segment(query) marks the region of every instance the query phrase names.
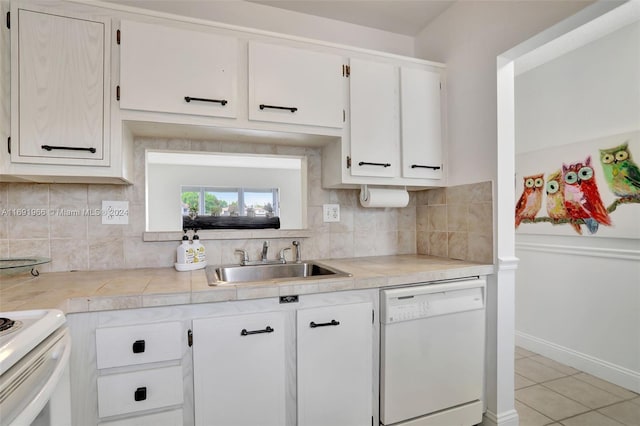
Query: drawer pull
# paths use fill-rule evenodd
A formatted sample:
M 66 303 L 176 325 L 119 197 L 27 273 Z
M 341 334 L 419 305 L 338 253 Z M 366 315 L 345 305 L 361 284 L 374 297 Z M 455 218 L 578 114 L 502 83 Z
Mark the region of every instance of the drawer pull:
M 74 147 L 60 146 L 42 145 L 41 148 L 47 151 L 57 150 L 61 150 L 82 151 L 87 151 L 91 153 L 96 153 L 96 148 L 90 147 L 89 148 L 83 147 Z
M 134 393 L 134 400 L 137 401 L 142 401 L 146 400 L 147 396 L 147 388 L 145 387 L 138 387 Z
M 145 352 L 145 340 L 138 340 L 134 342 L 132 346 L 133 353 L 141 353 Z
M 221 100 L 204 98 L 192 97 L 186 96 L 184 98 L 187 103 L 189 103 L 192 101 L 208 102 L 215 103 L 219 103 L 223 106 L 225 106 L 228 102 L 227 100 L 223 99 Z
M 420 165 L 415 164 L 411 165 L 411 167 L 412 169 L 417 168 L 423 168 L 435 170 L 439 170 L 442 168 L 439 166 L 434 166 Z
M 313 321 L 309 324 L 311 328 L 323 327 L 328 326 L 337 326 L 341 323 L 334 319 L 327 323 L 320 323 L 318 324 L 314 322 Z
M 360 166 L 367 165 L 376 166 L 389 167 L 392 165 L 389 163 L 382 163 L 364 162 L 359 162 L 358 165 Z
M 272 327 L 268 326 L 266 328 L 262 330 L 258 330 L 248 331 L 246 329 L 242 329 L 241 333 L 241 336 L 244 336 L 258 334 L 267 333 L 271 333 L 275 330 Z
M 276 106 L 272 105 L 260 104 L 259 106 L 260 110 L 264 110 L 265 108 L 272 109 L 287 110 L 291 112 L 291 113 L 295 113 L 298 109 L 297 107 L 292 107 Z

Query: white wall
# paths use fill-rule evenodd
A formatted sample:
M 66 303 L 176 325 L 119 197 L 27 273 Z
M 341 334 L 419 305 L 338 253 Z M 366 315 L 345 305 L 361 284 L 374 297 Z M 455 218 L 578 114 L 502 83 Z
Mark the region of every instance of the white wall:
M 447 63 L 447 91 L 449 186 L 495 179 L 497 174 L 496 79 L 496 56 L 576 12 L 590 3 L 583 1 L 460 1 L 453 5 L 431 23 L 416 39 L 416 57 Z
M 202 19 L 296 36 L 309 38 L 408 56 L 414 56 L 414 41 L 412 37 L 330 19 L 248 2 L 235 0 L 183 1 L 149 0 L 107 0 L 109 2 Z
M 640 391 L 640 247 L 638 239 L 602 238 L 521 234 L 516 235 L 516 251 L 521 263 L 516 275 L 516 323 L 517 341 L 526 347 L 636 391 Z M 516 152 L 525 154 L 540 148 L 556 147 L 640 129 L 640 23 L 635 23 L 518 76 L 516 82 Z M 637 219 L 640 215 L 640 204 L 628 204 L 617 207 Z M 636 162 L 640 159 L 636 144 L 632 149 Z M 599 173 L 599 159 L 595 158 L 595 167 Z M 611 215 L 616 222 L 617 211 Z

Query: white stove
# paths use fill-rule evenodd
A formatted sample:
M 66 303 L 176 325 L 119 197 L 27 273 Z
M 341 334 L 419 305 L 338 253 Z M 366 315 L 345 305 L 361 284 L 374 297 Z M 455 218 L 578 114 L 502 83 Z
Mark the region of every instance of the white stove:
M 57 310 L 31 310 L 29 311 L 0 312 L 0 426 L 35 425 L 63 425 L 70 424 L 69 387 L 69 360 L 71 344 L 63 313 Z

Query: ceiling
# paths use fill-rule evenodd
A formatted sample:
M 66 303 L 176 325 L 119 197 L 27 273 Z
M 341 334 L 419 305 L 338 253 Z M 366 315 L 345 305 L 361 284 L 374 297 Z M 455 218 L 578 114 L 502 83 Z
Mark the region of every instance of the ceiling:
M 415 36 L 433 20 L 453 4 L 456 0 L 246 0 L 250 2 L 346 22 L 400 34 Z

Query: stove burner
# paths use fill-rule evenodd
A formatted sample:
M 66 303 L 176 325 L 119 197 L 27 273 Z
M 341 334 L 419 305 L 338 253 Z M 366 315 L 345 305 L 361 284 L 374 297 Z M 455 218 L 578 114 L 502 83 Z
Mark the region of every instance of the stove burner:
M 0 334 L 7 334 L 14 331 L 18 329 L 23 324 L 19 321 L 15 321 L 8 318 L 0 318 Z

